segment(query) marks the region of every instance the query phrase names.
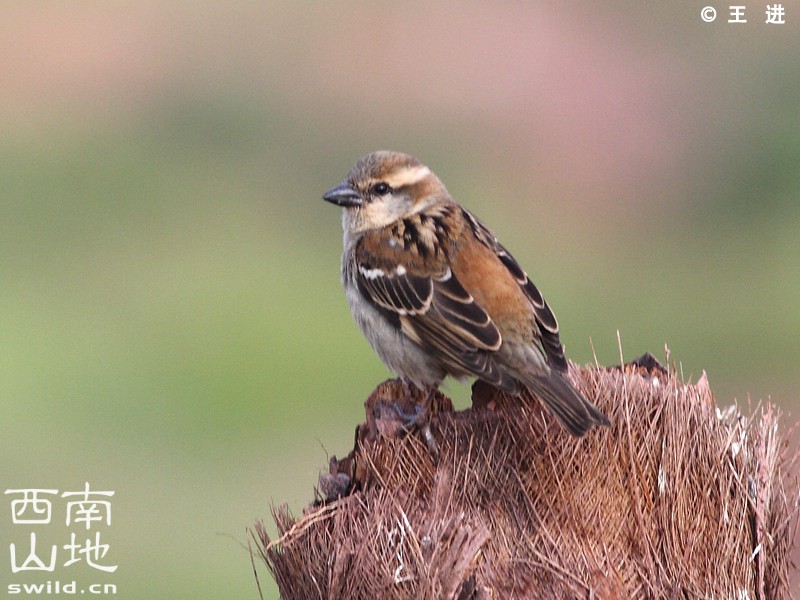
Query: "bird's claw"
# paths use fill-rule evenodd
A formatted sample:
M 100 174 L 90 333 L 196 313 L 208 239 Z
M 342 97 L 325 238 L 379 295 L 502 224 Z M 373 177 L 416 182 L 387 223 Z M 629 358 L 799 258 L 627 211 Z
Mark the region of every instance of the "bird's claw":
M 402 424 L 402 431 L 407 434 L 412 432 L 418 429 L 425 442 L 427 447 L 433 458 L 435 463 L 438 462 L 439 454 L 439 448 L 431 429 L 430 420 L 430 410 L 427 404 L 415 404 L 412 412 L 406 411 L 400 402 L 393 402 L 392 407 L 398 418 Z

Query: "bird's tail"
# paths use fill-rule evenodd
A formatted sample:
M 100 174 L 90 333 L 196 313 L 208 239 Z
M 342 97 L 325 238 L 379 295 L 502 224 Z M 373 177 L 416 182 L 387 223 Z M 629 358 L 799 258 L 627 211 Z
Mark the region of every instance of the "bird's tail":
M 544 402 L 546 406 L 559 420 L 571 434 L 578 437 L 582 436 L 593 426 L 610 426 L 608 418 L 583 396 L 560 372 L 552 371 L 547 376 L 535 376 L 527 378 L 525 382 L 531 391 Z

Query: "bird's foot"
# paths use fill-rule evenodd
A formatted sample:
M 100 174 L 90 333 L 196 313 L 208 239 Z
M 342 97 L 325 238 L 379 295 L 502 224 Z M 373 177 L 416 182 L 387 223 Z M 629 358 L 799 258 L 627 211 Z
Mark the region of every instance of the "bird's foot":
M 435 462 L 438 462 L 439 454 L 438 444 L 437 443 L 431 429 L 431 403 L 436 393 L 436 388 L 431 388 L 427 393 L 422 403 L 413 405 L 412 411 L 405 410 L 406 405 L 400 402 L 393 402 L 392 407 L 398 418 L 402 424 L 402 429 L 405 434 L 418 430 L 422 436 Z

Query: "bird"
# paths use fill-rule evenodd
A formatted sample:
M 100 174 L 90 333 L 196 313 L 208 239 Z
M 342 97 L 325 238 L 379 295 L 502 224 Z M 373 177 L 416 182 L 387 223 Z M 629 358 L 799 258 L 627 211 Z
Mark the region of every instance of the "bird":
M 373 152 L 359 159 L 341 184 L 327 191 L 321 198 L 342 208 L 343 248 L 341 278 L 351 313 L 362 333 L 384 364 L 407 386 L 417 387 L 426 397 L 412 421 L 426 426 L 432 398 L 447 375 L 458 379 L 477 378 L 515 397 L 532 392 L 574 437 L 581 437 L 594 426 L 609 426 L 609 421 L 567 378 L 568 367 L 555 316 L 542 295 L 513 256 L 481 221 L 452 198 L 442 182 L 429 168 L 408 154 L 384 150 Z

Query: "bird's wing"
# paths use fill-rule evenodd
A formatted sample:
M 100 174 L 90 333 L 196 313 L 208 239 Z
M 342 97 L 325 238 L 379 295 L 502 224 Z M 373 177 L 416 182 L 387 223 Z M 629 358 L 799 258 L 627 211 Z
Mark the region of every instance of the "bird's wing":
M 568 368 L 562 344 L 560 343 L 559 327 L 555 316 L 539 291 L 516 260 L 511 254 L 474 215 L 464 210 L 465 215 L 477 238 L 488 247 L 492 249 L 517 282 L 532 305 L 541 344 L 550 366 L 561 372 L 566 372 Z
M 385 312 L 390 320 L 398 324 L 404 333 L 423 347 L 436 351 L 437 359 L 445 363 L 453 374 L 471 374 L 509 391 L 516 390 L 516 382 L 496 364 L 494 355 L 502 343 L 500 332 L 487 313 L 466 290 L 449 268 L 442 266 L 433 270 L 410 257 L 408 261 L 402 261 L 402 253 L 395 253 L 391 262 L 372 257 L 363 248 L 357 255 L 354 275 L 361 295 Z
M 409 273 L 403 265 L 397 265 L 390 269 L 373 266 L 363 259 L 357 263 L 356 281 L 362 294 L 372 302 L 382 308 L 400 316 L 425 314 L 429 311 L 433 300 L 434 280 L 429 276 L 423 276 L 413 273 Z

